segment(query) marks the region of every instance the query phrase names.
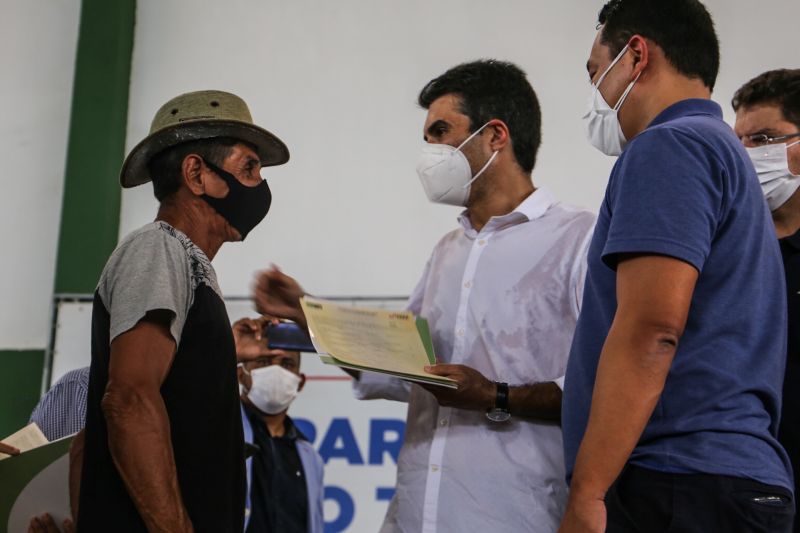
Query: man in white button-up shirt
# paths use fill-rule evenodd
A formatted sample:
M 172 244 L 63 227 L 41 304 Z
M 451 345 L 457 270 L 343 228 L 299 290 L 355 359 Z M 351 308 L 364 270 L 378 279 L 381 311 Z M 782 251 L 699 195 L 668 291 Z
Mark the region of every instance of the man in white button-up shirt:
M 458 380 L 458 390 L 424 386 L 365 372 L 354 383 L 358 398 L 383 398 L 409 402 L 405 439 L 398 461 L 397 488 L 381 532 L 455 532 L 556 531 L 567 497 L 560 427 L 561 386 L 582 296 L 586 251 L 595 219 L 592 213 L 560 204 L 548 190 L 534 188 L 531 175 L 540 141 L 540 113 L 537 98 L 523 72 L 512 64 L 489 60 L 459 65 L 427 84 L 418 101 L 428 112 L 424 128 L 425 147 L 417 169 L 428 197 L 433 201 L 466 206 L 459 219 L 460 227 L 444 236 L 436 246 L 407 308 L 428 320 L 439 363 L 427 371 Z M 255 295 L 260 311 L 306 323 L 296 303 L 303 291 L 294 280 L 274 269 L 261 275 Z

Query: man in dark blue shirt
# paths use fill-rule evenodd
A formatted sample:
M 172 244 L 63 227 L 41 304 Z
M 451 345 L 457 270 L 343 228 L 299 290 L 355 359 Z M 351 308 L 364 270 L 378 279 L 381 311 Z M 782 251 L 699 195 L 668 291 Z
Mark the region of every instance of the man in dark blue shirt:
M 736 116 L 735 132 L 748 150 L 759 177 L 763 193 L 770 208 L 784 263 L 788 310 L 788 338 L 786 356 L 786 371 L 783 388 L 783 401 L 778 438 L 791 458 L 795 477 L 795 494 L 800 474 L 800 381 L 800 69 L 780 69 L 765 72 L 744 84 L 735 94 L 732 103 Z M 800 521 L 795 520 L 794 533 L 800 533 Z M 774 305 L 784 305 L 777 300 Z
M 786 338 L 784 296 L 780 255 L 769 216 L 752 164 L 738 139 L 723 121 L 720 107 L 709 100 L 719 68 L 719 47 L 710 14 L 697 0 L 613 0 L 601 10 L 599 31 L 587 65 L 595 89 L 593 106 L 587 115 L 591 143 L 611 156 L 622 153 L 611 174 L 589 254 L 584 300 L 567 369 L 562 416 L 567 472 L 572 488 L 562 532 L 639 531 L 790 531 L 794 507 L 788 458 L 776 438 Z

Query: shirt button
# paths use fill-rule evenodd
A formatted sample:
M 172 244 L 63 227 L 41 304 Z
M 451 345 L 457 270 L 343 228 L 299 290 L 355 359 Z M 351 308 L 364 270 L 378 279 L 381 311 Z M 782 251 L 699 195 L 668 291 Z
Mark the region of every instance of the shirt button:
M 467 288 L 471 288 L 472 284 L 471 285 L 471 281 L 468 281 L 464 283 L 464 287 Z
M 459 336 L 463 336 L 464 335 L 464 331 L 463 329 L 459 329 L 457 332 L 457 333 Z
M 478 241 L 478 243 L 481 247 L 482 246 L 486 244 L 486 241 L 483 239 L 482 239 Z
M 431 465 L 431 471 L 433 472 L 437 472 L 439 469 L 440 468 L 436 465 Z
M 446 419 L 442 419 L 440 422 L 440 426 L 444 427 L 447 426 L 448 422 L 448 420 Z

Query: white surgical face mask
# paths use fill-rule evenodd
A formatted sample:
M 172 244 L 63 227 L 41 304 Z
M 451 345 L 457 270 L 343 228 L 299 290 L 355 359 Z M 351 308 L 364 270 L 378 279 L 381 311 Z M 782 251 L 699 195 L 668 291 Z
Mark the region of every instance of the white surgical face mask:
M 301 377 L 277 365 L 270 365 L 265 367 L 255 369 L 249 372 L 243 368 L 243 370 L 251 376 L 251 387 L 247 394 L 250 401 L 261 411 L 268 414 L 277 414 L 286 410 L 298 394 Z
M 792 174 L 789 169 L 787 152 L 789 148 L 800 143 L 798 141 L 791 144 L 782 143 L 746 148 L 757 172 L 762 191 L 771 211 L 775 211 L 789 199 L 800 186 L 800 176 Z
M 608 156 L 617 156 L 621 154 L 622 150 L 627 142 L 618 119 L 618 112 L 636 83 L 641 73 L 629 84 L 615 106 L 611 108 L 599 91 L 599 87 L 613 67 L 617 64 L 628 50 L 627 44 L 592 87 L 592 92 L 587 111 L 583 117 L 589 142 L 596 148 Z
M 465 206 L 469 197 L 471 185 L 489 166 L 497 155 L 498 151 L 494 152 L 485 165 L 473 176 L 466 156 L 461 152 L 461 148 L 471 140 L 487 126 L 488 122 L 472 134 L 456 148 L 445 144 L 435 144 L 427 143 L 423 148 L 416 167 L 417 173 L 428 198 L 433 202 L 458 206 Z

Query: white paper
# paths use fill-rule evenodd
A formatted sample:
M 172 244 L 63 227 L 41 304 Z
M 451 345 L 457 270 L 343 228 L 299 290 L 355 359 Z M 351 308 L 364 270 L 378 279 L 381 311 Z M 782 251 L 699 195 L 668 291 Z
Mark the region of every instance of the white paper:
M 2 440 L 3 443 L 18 448 L 21 452 L 25 452 L 43 445 L 48 444 L 48 440 L 35 423 L 31 423 L 8 437 Z M 0 453 L 0 460 L 10 457 L 10 455 Z

